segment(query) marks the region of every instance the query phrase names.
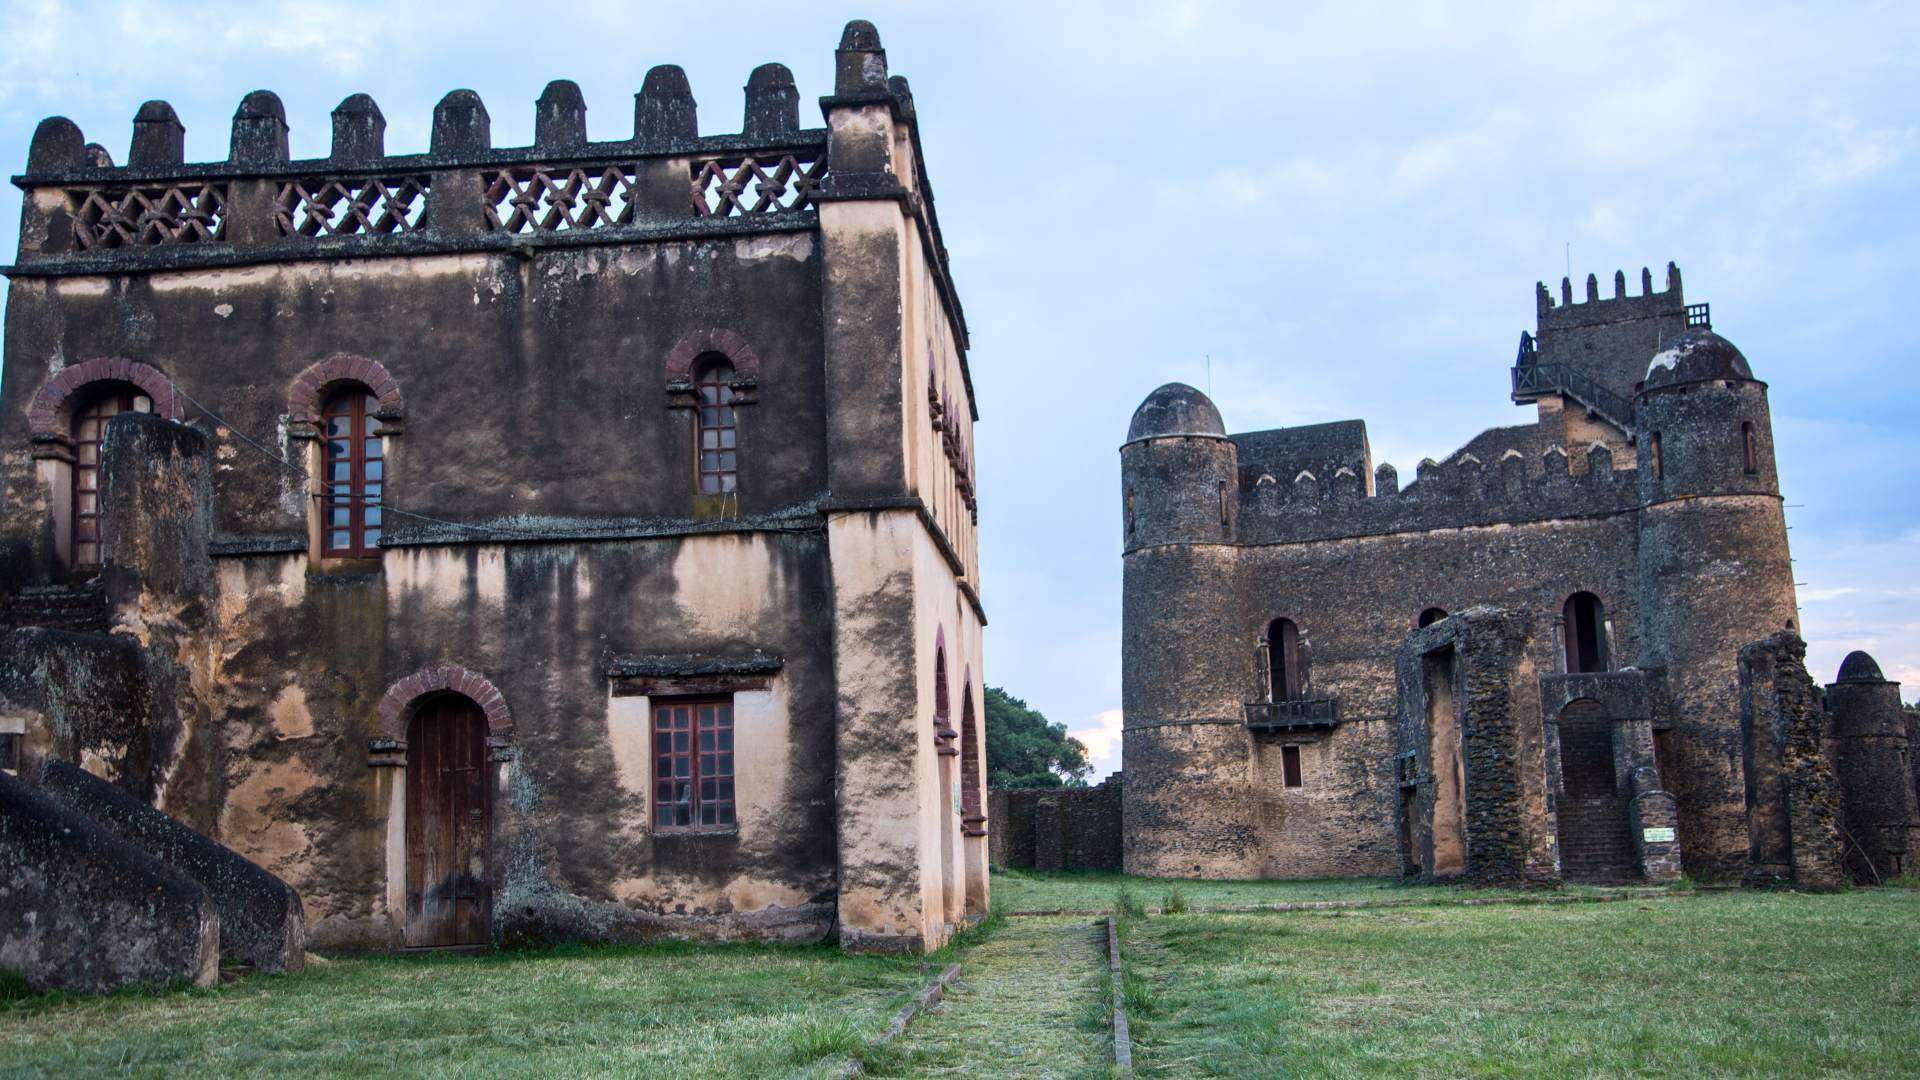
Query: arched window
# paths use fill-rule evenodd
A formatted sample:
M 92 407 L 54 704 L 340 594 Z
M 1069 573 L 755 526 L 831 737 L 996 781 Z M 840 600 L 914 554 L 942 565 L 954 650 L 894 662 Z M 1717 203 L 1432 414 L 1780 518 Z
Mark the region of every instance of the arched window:
M 952 727 L 943 629 L 936 640 L 934 683 L 934 725 L 936 733 L 936 745 L 940 753 L 945 756 L 957 755 L 960 751 L 953 744 L 960 733 Z
M 107 421 L 122 412 L 152 412 L 154 403 L 149 395 L 130 383 L 113 382 L 98 385 L 72 414 L 71 434 L 75 456 L 72 478 L 71 568 L 76 575 L 85 576 L 98 571 L 101 565 L 100 522 L 100 453 Z
M 1302 696 L 1304 680 L 1300 655 L 1298 628 L 1291 619 L 1277 618 L 1270 623 L 1266 637 L 1270 701 L 1295 701 Z
M 1566 658 L 1566 668 L 1569 673 L 1602 672 L 1610 669 L 1605 610 L 1601 601 L 1594 593 L 1582 591 L 1575 593 L 1566 600 L 1563 609 L 1563 634 Z
M 1743 467 L 1746 475 L 1756 475 L 1758 471 L 1758 463 L 1755 425 L 1751 422 L 1747 421 L 1741 423 L 1741 440 L 1743 456 Z
M 984 835 L 985 818 L 982 808 L 980 788 L 982 742 L 974 711 L 970 668 L 963 679 L 960 737 L 962 754 L 962 789 L 963 833 L 972 836 Z
M 373 415 L 378 401 L 367 388 L 356 384 L 338 391 L 328 398 L 322 412 L 322 467 L 324 482 L 322 536 L 324 556 L 340 558 L 378 557 L 383 524 L 382 499 L 386 479 L 381 423 Z
M 696 370 L 696 388 L 698 404 L 696 430 L 698 493 L 705 496 L 733 493 L 737 488 L 737 427 L 733 381 L 736 369 L 725 357 L 714 356 L 702 361 Z
M 1424 628 L 1447 617 L 1448 613 L 1442 608 L 1436 606 L 1424 609 L 1417 618 L 1417 627 Z
M 1660 433 L 1656 432 L 1650 435 L 1649 456 L 1652 478 L 1658 480 L 1662 478 L 1663 470 L 1661 437 Z

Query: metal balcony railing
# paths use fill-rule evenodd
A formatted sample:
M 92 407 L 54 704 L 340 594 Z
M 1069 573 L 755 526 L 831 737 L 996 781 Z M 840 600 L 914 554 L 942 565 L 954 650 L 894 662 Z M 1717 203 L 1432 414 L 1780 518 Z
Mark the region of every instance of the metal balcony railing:
M 1243 705 L 1246 726 L 1251 730 L 1272 731 L 1321 729 L 1335 727 L 1338 722 L 1337 698 L 1325 697 L 1269 702 L 1248 702 Z
M 1512 396 L 1516 401 L 1529 400 L 1545 393 L 1561 393 L 1573 398 L 1591 411 L 1625 431 L 1631 431 L 1632 405 L 1628 399 L 1606 388 L 1584 372 L 1565 364 L 1519 363 L 1512 370 L 1513 387 Z M 1522 358 L 1532 354 L 1523 351 Z

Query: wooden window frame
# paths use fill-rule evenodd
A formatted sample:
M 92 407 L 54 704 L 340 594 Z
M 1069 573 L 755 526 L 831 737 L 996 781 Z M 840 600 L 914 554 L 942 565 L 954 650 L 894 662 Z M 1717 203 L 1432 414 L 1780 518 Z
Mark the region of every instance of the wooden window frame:
M 650 712 L 650 821 L 653 833 L 671 835 L 738 831 L 736 726 L 733 694 L 658 699 L 652 702 Z M 675 797 L 680 784 L 685 784 L 686 800 Z M 679 807 L 685 807 L 686 822 L 677 821 Z M 712 733 L 712 742 L 702 743 L 702 732 Z M 705 792 L 707 782 L 713 782 L 713 795 Z M 684 748 L 675 736 L 685 734 Z M 677 766 L 686 761 L 684 772 Z
M 71 523 L 69 530 L 71 576 L 77 579 L 89 578 L 100 571 L 103 566 L 101 524 L 103 509 L 101 502 L 101 456 L 107 422 L 122 412 L 137 411 L 153 412 L 153 399 L 147 391 L 133 384 L 113 382 L 99 387 L 73 411 L 70 424 L 74 461 L 69 489 Z M 92 511 L 82 511 L 82 496 L 92 496 Z M 81 557 L 84 544 L 94 549 L 94 558 L 90 560 Z M 109 401 L 118 406 L 104 415 L 94 415 Z M 90 539 L 82 535 L 88 526 L 93 531 Z M 147 409 L 139 410 L 137 402 L 147 401 Z
M 716 354 L 699 360 L 694 370 L 694 477 L 696 494 L 703 498 L 737 497 L 739 433 L 737 399 L 733 384 L 737 369 L 727 357 Z M 714 433 L 714 447 L 706 446 L 708 432 Z
M 320 417 L 320 544 L 322 557 L 338 559 L 380 559 L 379 539 L 384 532 L 383 496 L 389 477 L 381 424 L 372 411 L 378 404 L 369 388 L 356 384 L 333 391 L 323 406 Z M 336 489 L 342 482 L 334 480 L 334 466 L 342 462 L 333 449 L 338 438 L 331 429 L 334 418 L 346 419 L 348 478 L 344 498 Z M 339 529 L 334 520 L 336 510 L 346 511 L 347 544 L 336 545 L 334 535 Z M 380 477 L 369 480 L 368 465 L 377 461 Z M 377 455 L 368 455 L 369 443 L 379 446 Z M 367 489 L 374 486 L 379 490 L 370 496 Z

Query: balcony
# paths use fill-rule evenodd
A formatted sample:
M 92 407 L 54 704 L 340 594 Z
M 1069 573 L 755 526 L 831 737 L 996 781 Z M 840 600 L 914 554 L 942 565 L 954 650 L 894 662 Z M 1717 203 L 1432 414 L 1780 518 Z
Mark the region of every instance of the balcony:
M 1267 702 L 1248 702 L 1243 705 L 1246 726 L 1253 731 L 1298 731 L 1332 729 L 1338 722 L 1336 698 L 1326 697 Z

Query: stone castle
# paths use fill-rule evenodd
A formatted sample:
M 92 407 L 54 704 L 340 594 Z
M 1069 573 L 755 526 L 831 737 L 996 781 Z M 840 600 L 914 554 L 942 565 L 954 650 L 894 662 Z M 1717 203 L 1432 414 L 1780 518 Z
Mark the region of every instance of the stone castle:
M 189 163 L 182 125 L 165 101 L 139 107 L 125 165 L 60 117 L 39 124 L 22 177 L 25 217 L 10 286 L 0 407 L 0 764 L 32 780 L 48 761 L 78 762 L 297 887 L 316 946 L 383 948 L 571 938 L 828 939 L 861 949 L 930 950 L 987 907 L 980 591 L 967 326 L 948 269 L 912 98 L 869 23 L 850 23 L 818 126 L 803 125 L 800 90 L 780 63 L 751 72 L 738 134 L 700 136 L 689 82 L 677 66 L 654 67 L 635 98 L 630 130 L 590 140 L 580 89 L 557 80 L 536 101 L 533 146 L 495 147 L 486 104 L 464 89 L 437 104 L 427 153 L 389 153 L 379 107 L 356 93 L 334 110 L 330 156 L 291 161 L 282 103 L 260 90 L 240 102 L 225 160 Z
M 1617 273 L 1608 299 L 1590 275 L 1583 303 L 1563 280 L 1558 303 L 1539 285 L 1536 332 L 1522 335 L 1510 386 L 1514 402 L 1535 407 L 1534 422 L 1485 431 L 1402 487 L 1392 465 L 1375 465 L 1360 420 L 1229 435 L 1215 405 L 1191 386 L 1165 385 L 1138 407 L 1121 451 L 1124 510 L 1123 863 L 1130 874 L 1248 878 L 1378 875 L 1501 882 L 1694 878 L 1832 883 L 1843 860 L 1862 881 L 1901 873 L 1915 820 L 1915 783 L 1897 691 L 1863 653 L 1853 656 L 1822 700 L 1805 675 L 1765 386 L 1733 344 L 1711 331 L 1709 306 L 1685 302 L 1679 269 L 1669 264 L 1662 291 L 1645 270 L 1636 296 Z
M 328 157 L 292 160 L 281 101 L 258 90 L 239 103 L 225 160 L 188 163 L 182 123 L 162 100 L 138 108 L 125 165 L 59 116 L 40 123 L 28 153 L 0 381 L 0 844 L 0 878 L 29 882 L 0 905 L 0 961 L 41 987 L 215 976 L 221 955 L 284 971 L 306 947 L 395 949 L 586 939 L 831 940 L 855 949 L 930 951 L 988 909 L 989 833 L 1003 858 L 1173 877 L 1376 875 L 1503 882 L 1693 877 L 1825 885 L 1902 873 L 1915 823 L 1915 776 L 1897 688 L 1857 653 L 1823 694 L 1804 672 L 1765 386 L 1668 268 L 1664 290 L 1540 294 L 1511 382 L 1535 421 L 1485 432 L 1402 488 L 1357 421 L 1233 435 L 1198 390 L 1163 386 L 1138 409 L 1123 449 L 1125 778 L 1083 795 L 987 798 L 970 341 L 939 228 L 912 95 L 866 22 L 846 26 L 818 127 L 802 126 L 799 88 L 779 63 L 751 72 L 740 133 L 702 136 L 685 73 L 656 66 L 635 96 L 631 136 L 590 140 L 580 88 L 557 80 L 537 99 L 532 146 L 494 147 L 487 107 L 467 89 L 439 101 L 426 153 L 388 154 L 380 108 L 358 93 L 335 109 Z

